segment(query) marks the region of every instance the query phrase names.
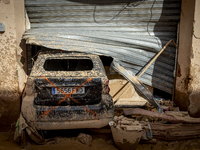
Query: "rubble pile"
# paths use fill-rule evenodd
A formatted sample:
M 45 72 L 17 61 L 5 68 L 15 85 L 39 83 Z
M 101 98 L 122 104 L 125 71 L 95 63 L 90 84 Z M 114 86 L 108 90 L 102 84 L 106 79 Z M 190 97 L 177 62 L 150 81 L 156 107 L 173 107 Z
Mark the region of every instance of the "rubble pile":
M 114 121 L 109 122 L 109 126 L 110 125 L 113 137 L 116 147 L 122 150 L 129 150 L 136 149 L 139 142 L 141 138 L 144 133 L 144 129 L 143 125 L 133 119 L 128 118 L 123 116 L 118 116 L 120 117 L 115 116 L 113 120 Z
M 156 142 L 156 140 L 152 140 L 152 134 L 151 129 L 149 123 L 144 121 L 140 121 L 140 122 L 135 119 L 126 117 L 122 115 L 120 116 L 115 116 L 113 120 L 109 124 L 111 128 L 113 137 L 116 147 L 117 147 L 122 150 L 131 150 L 136 149 L 139 142 L 141 141 L 146 141 L 145 142 L 142 142 L 143 143 L 148 143 L 150 142 L 146 142 L 147 141 L 154 141 L 155 144 Z
M 122 114 L 121 116 L 117 117 L 116 115 L 113 120 L 114 121 L 113 126 L 118 129 L 128 131 L 142 131 L 143 129 L 142 125 L 137 121 L 135 121 L 135 119 L 128 118 L 123 116 Z
M 200 137 L 200 118 L 194 118 L 190 117 L 186 111 L 180 111 L 178 107 L 174 107 L 172 101 L 168 100 L 158 100 L 159 103 L 163 109 L 163 113 L 157 112 L 156 108 L 149 103 L 146 104 L 145 109 L 137 108 L 127 108 L 123 109 L 123 113 L 117 113 L 121 116 L 115 116 L 113 120 L 109 124 L 111 127 L 113 138 L 115 142 L 116 147 L 122 150 L 124 149 L 128 149 L 128 147 L 132 150 L 136 149 L 139 142 L 144 143 L 148 143 L 156 144 L 156 139 L 160 139 L 169 141 L 178 140 L 185 140 L 193 138 L 197 138 Z M 129 144 L 127 148 L 126 146 Z

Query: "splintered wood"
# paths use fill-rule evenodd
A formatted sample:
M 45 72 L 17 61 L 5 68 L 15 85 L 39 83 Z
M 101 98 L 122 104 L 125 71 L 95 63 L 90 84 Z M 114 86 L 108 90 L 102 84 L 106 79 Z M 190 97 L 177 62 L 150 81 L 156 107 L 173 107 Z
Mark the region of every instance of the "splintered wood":
M 150 123 L 151 129 L 152 129 L 153 137 L 157 139 L 169 140 L 184 140 L 189 139 L 196 138 L 200 137 L 200 125 L 198 124 L 168 124 L 154 123 Z
M 184 123 L 199 124 L 200 122 L 200 118 L 193 118 L 188 116 L 184 117 L 180 117 L 172 115 L 170 115 L 162 113 L 155 112 L 142 109 L 138 108 L 134 108 L 130 109 L 125 109 L 123 110 L 125 115 L 137 115 L 148 116 L 153 118 L 157 118 L 168 121 L 172 123 Z
M 176 111 L 178 112 L 173 111 L 169 114 L 154 112 L 138 108 L 132 108 L 130 109 L 124 109 L 124 115 L 129 116 L 141 116 L 141 118 L 152 118 L 152 120 L 148 120 L 151 127 L 152 133 L 154 138 L 158 139 L 169 140 L 183 140 L 200 137 L 200 118 L 193 118 L 188 116 L 187 112 Z M 144 119 L 142 119 L 138 122 L 142 123 Z M 158 120 L 163 120 L 161 121 Z

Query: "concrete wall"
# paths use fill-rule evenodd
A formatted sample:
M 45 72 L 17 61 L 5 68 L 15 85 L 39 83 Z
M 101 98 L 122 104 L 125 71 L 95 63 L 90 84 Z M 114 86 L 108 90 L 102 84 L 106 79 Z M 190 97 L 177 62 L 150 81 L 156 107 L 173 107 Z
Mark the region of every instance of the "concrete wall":
M 20 46 L 22 33 L 25 31 L 24 8 L 24 4 L 23 0 L 0 0 L 0 22 L 5 23 L 5 32 L 0 34 L 0 90 L 0 130 L 5 129 L 10 129 L 10 124 L 14 123 L 17 119 L 19 115 L 20 109 L 20 92 L 23 88 L 24 84 L 24 80 L 26 79 L 26 74 L 22 68 L 22 64 L 18 63 L 20 59 L 22 50 Z M 21 44 L 24 48 L 26 47 L 22 44 Z
M 180 110 L 186 110 L 188 109 L 190 116 L 195 117 L 200 117 L 200 1 L 198 0 L 182 0 L 182 7 L 181 16 L 179 42 L 178 65 L 177 79 L 176 86 L 176 92 L 175 101 L 177 105 L 182 109 Z
M 200 117 L 200 1 L 198 0 L 196 0 L 195 5 L 195 9 L 193 26 L 192 43 L 190 61 L 190 76 L 191 80 L 189 84 L 189 90 L 188 90 L 190 106 L 189 104 L 189 112 L 191 116 L 196 117 Z
M 195 0 L 182 0 L 181 12 L 181 16 L 179 30 L 179 43 L 178 60 L 177 71 L 176 86 L 175 99 L 175 103 L 179 106 L 181 110 L 187 110 L 189 104 L 188 97 L 188 85 L 190 81 L 190 61 L 192 41 L 192 37 L 193 23 L 194 16 Z
M 26 48 L 25 40 L 22 40 L 22 36 L 25 31 L 25 13 L 24 0 L 13 0 L 14 4 L 14 8 L 15 22 L 16 40 L 17 52 L 17 62 L 18 77 L 19 87 L 19 91 L 21 94 L 24 87 L 27 77 L 25 71 L 27 71 Z

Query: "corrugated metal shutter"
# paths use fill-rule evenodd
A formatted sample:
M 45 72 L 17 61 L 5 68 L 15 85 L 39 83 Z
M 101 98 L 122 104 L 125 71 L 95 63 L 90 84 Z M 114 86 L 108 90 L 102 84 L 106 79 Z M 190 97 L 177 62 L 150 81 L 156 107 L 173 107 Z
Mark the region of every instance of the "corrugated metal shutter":
M 39 45 L 55 49 L 61 49 L 71 51 L 75 51 L 91 53 L 102 55 L 110 56 L 117 60 L 123 67 L 130 70 L 136 74 L 144 65 L 148 63 L 153 56 L 160 51 L 163 46 L 171 39 L 176 40 L 177 34 L 177 26 L 180 16 L 180 0 L 55 0 L 25 0 L 26 9 L 31 25 L 31 29 L 25 32 L 24 38 L 27 40 L 27 43 Z M 176 51 L 173 45 L 170 45 L 149 69 L 140 77 L 141 81 L 149 85 L 169 93 L 172 93 L 174 79 L 173 74 L 175 63 L 175 55 Z

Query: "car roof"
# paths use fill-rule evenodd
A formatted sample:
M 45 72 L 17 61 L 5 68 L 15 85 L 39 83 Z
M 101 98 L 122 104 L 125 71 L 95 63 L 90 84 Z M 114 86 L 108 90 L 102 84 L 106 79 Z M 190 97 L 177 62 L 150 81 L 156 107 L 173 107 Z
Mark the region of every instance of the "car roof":
M 80 76 L 90 76 L 90 77 L 94 76 L 95 77 L 99 76 L 101 77 L 106 76 L 106 75 L 103 64 L 102 64 L 101 60 L 98 55 L 93 54 L 77 53 L 62 53 L 58 52 L 60 53 L 49 52 L 51 53 L 45 52 L 45 53 L 43 52 L 39 54 L 37 59 L 36 62 L 35 62 L 30 76 L 47 76 L 54 77 L 67 76 L 76 77 Z M 93 68 L 92 70 L 82 71 L 46 71 L 43 66 L 44 66 L 45 61 L 48 59 L 57 59 L 62 58 L 77 59 L 82 57 L 85 57 L 91 59 L 93 63 Z M 84 75 L 83 74 L 82 72 L 85 72 Z

